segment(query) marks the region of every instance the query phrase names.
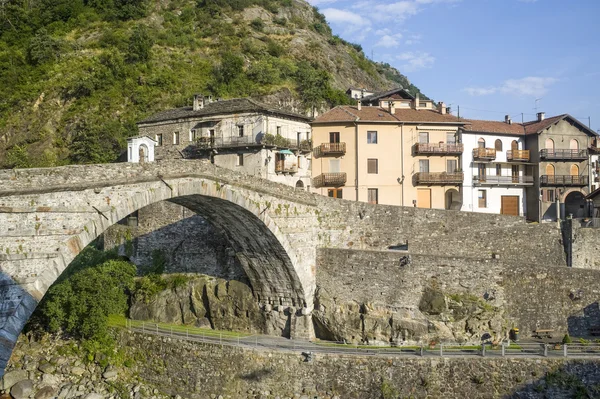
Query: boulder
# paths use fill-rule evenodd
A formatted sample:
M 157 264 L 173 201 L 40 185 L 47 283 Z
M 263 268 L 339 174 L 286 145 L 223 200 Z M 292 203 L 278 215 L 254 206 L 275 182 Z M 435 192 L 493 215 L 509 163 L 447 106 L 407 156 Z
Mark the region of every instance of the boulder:
M 419 305 L 419 310 L 424 313 L 430 315 L 438 315 L 442 313 L 447 310 L 446 299 L 444 293 L 438 290 L 431 288 L 426 288 L 422 295 Z
M 56 393 L 57 389 L 53 387 L 49 386 L 46 386 L 42 388 L 35 394 L 34 399 L 51 399 L 55 397 L 57 392 Z
M 1 386 L 3 390 L 8 390 L 19 381 L 26 380 L 28 377 L 28 372 L 25 370 L 15 370 L 6 373 L 3 378 Z
M 102 395 L 97 393 L 90 393 L 84 396 L 83 395 L 83 399 L 104 399 L 106 398 Z
M 103 378 L 108 381 L 113 381 L 117 379 L 118 375 L 118 374 L 117 370 L 112 369 L 108 369 L 110 370 L 105 371 L 102 375 Z
M 13 385 L 10 391 L 11 396 L 15 399 L 27 399 L 33 392 L 34 383 L 30 380 L 23 380 Z

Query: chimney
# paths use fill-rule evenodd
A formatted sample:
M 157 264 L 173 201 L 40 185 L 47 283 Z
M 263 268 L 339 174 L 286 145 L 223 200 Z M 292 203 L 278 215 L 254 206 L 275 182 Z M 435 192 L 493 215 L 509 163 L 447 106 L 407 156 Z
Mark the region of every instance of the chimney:
M 419 94 L 417 94 L 414 101 L 414 109 L 417 110 L 418 110 L 419 105 L 420 101 L 420 99 Z
M 358 111 L 361 111 L 362 107 L 362 103 L 360 99 L 357 102 L 357 107 Z
M 394 115 L 396 110 L 395 103 L 393 100 L 390 100 L 388 104 L 389 104 L 389 110 L 390 114 Z
M 541 112 L 537 113 L 537 118 L 538 122 L 540 122 L 544 120 L 545 118 L 545 112 Z
M 512 121 L 510 115 L 505 115 L 505 123 L 510 124 L 512 124 Z
M 197 111 L 204 108 L 204 97 L 200 94 L 195 94 L 193 98 L 193 110 L 196 111 Z
M 209 95 L 206 101 L 206 104 L 209 104 L 213 102 L 212 96 Z
M 447 112 L 446 106 L 444 102 L 439 102 L 438 105 L 438 110 L 440 114 L 445 115 Z

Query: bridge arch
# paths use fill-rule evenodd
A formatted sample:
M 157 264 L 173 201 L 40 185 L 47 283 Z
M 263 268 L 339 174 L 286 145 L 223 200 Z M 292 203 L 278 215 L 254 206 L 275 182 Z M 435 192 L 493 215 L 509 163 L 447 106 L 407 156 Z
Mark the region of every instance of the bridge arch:
M 19 225 L 19 237 L 31 237 L 17 240 L 8 239 L 0 226 L 0 293 L 11 299 L 0 301 L 0 377 L 19 334 L 45 293 L 80 251 L 111 226 L 132 213 L 146 206 L 162 201 L 169 201 L 188 208 L 202 216 L 226 234 L 247 276 L 256 298 L 263 305 L 282 305 L 294 307 L 298 316 L 311 315 L 315 285 L 315 248 L 305 247 L 298 252 L 296 242 L 290 242 L 286 227 L 272 217 L 288 207 L 285 200 L 241 186 L 223 182 L 211 177 L 183 177 L 125 184 L 108 185 L 71 192 L 67 191 L 24 195 L 0 199 L 0 206 L 6 215 L 13 215 L 12 221 Z M 312 323 L 304 322 L 304 331 L 299 327 L 294 336 L 312 336 Z M 61 229 L 69 234 L 53 235 L 52 230 L 62 223 Z M 57 215 L 68 215 L 70 211 L 74 215 L 72 219 L 63 219 Z M 86 208 L 84 213 L 77 213 Z

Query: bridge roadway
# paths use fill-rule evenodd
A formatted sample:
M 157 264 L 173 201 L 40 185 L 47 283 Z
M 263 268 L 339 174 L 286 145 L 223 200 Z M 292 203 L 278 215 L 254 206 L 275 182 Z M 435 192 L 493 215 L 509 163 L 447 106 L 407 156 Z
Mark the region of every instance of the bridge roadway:
M 275 351 L 304 354 L 327 354 L 394 358 L 401 357 L 443 357 L 447 358 L 458 357 L 480 358 L 484 357 L 497 358 L 549 358 L 600 359 L 600 344 L 575 344 L 561 345 L 559 349 L 554 349 L 553 345 L 543 343 L 527 342 L 515 344 L 511 347 L 505 346 L 492 349 L 490 345 L 485 345 L 485 349 L 468 346 L 462 347 L 450 344 L 446 345 L 437 345 L 432 348 L 425 346 L 390 347 L 364 346 L 336 343 L 324 341 L 318 343 L 300 339 L 291 339 L 262 335 L 255 335 L 244 337 L 221 337 L 212 332 L 208 335 L 198 334 L 196 328 L 194 333 L 178 331 L 161 327 L 154 323 L 144 323 L 139 327 L 139 323 L 135 326 L 128 326 L 127 329 L 137 333 L 212 345 L 236 347 L 244 349 Z

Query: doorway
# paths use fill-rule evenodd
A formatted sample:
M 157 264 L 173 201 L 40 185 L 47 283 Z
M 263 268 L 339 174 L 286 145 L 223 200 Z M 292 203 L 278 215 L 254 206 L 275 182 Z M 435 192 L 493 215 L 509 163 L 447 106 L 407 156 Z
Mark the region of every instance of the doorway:
M 515 216 L 519 216 L 519 196 L 501 196 L 501 214 Z

